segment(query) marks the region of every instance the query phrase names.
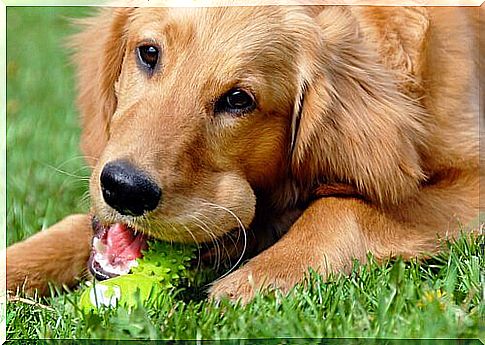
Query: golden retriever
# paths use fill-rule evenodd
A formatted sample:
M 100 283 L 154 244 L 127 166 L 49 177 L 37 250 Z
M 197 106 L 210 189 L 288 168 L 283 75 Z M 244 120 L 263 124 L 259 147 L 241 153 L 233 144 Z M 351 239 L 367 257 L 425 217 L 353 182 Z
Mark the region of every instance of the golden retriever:
M 440 249 L 440 238 L 454 238 L 461 232 L 477 231 L 479 223 L 479 134 L 483 127 L 479 78 L 479 8 L 302 6 L 265 6 L 255 7 L 171 8 L 106 8 L 83 22 L 83 29 L 73 40 L 76 50 L 74 61 L 78 67 L 79 107 L 82 117 L 82 150 L 93 170 L 90 182 L 91 215 L 71 215 L 49 229 L 7 249 L 7 289 L 46 292 L 49 281 L 72 286 L 88 267 L 100 280 L 128 269 L 129 260 L 139 256 L 147 237 L 180 242 L 209 243 L 216 240 L 227 246 L 226 256 L 251 258 L 240 268 L 211 284 L 210 297 L 249 300 L 259 291 L 270 287 L 286 292 L 303 279 L 310 267 L 325 276 L 332 272 L 349 272 L 354 258 L 364 263 L 369 252 L 379 259 L 399 255 L 408 258 Z

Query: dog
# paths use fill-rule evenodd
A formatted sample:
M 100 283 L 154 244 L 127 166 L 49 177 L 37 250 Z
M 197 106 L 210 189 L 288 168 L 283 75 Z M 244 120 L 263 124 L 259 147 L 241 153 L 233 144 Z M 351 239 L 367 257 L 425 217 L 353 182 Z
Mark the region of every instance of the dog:
M 379 261 L 395 256 L 413 258 L 439 251 L 442 240 L 478 231 L 480 203 L 479 184 L 484 175 L 480 170 L 479 133 L 483 131 L 483 83 L 479 86 L 484 54 L 480 54 L 479 8 L 324 6 L 264 6 L 254 7 L 170 8 L 106 8 L 82 22 L 82 31 L 72 38 L 79 91 L 78 103 L 82 119 L 81 148 L 92 170 L 90 185 L 92 212 L 88 215 L 72 215 L 36 235 L 7 249 L 7 289 L 47 294 L 49 282 L 73 286 L 88 268 L 98 279 L 105 279 L 129 270 L 129 261 L 139 256 L 148 238 L 187 243 L 223 243 L 228 258 L 246 260 L 244 265 L 212 283 L 208 293 L 210 298 L 249 301 L 259 292 L 274 288 L 286 293 L 303 280 L 310 267 L 325 277 L 333 273 L 350 273 L 354 259 L 364 263 L 371 252 Z M 205 252 L 206 257 L 214 257 L 215 250 Z

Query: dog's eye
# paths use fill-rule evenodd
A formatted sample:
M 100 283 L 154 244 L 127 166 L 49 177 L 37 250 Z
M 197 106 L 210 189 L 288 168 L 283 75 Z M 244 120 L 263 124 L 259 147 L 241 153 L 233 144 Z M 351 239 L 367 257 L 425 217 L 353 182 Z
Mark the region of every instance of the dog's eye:
M 139 60 L 142 64 L 145 67 L 151 70 L 155 69 L 159 59 L 159 50 L 156 46 L 150 45 L 143 45 L 139 47 L 138 46 L 137 51 Z
M 241 114 L 249 112 L 253 110 L 256 106 L 255 101 L 252 95 L 243 90 L 235 88 L 231 90 L 225 94 L 216 102 L 214 111 L 216 113 L 227 112 L 235 114 Z

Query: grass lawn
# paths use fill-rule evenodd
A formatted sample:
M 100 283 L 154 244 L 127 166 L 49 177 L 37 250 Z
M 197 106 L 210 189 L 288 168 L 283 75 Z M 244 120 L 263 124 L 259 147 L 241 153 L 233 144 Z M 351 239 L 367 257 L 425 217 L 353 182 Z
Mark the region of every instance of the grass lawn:
M 191 298 L 189 293 L 167 294 L 163 303 L 156 309 L 147 309 L 141 306 L 131 314 L 120 308 L 103 312 L 98 316 L 80 313 L 75 307 L 79 292 L 62 293 L 57 297 L 36 300 L 37 304 L 10 301 L 7 306 L 7 338 L 82 338 L 205 339 L 280 337 L 370 337 L 405 338 L 480 338 L 485 341 L 485 306 L 483 300 L 484 260 L 478 240 L 465 239 L 449 246 L 448 251 L 424 263 L 393 261 L 379 265 L 372 261 L 364 266 L 356 265 L 351 277 L 335 277 L 329 282 L 324 282 L 316 275 L 310 276 L 308 287 L 299 286 L 286 298 L 276 294 L 258 298 L 245 307 L 224 303 L 217 306 L 202 299 Z M 40 8 L 10 7 L 7 11 L 7 236 L 8 245 L 21 240 L 74 212 L 82 212 L 88 209 L 86 197 L 88 172 L 78 149 L 79 126 L 74 105 L 73 69 L 68 62 L 68 52 L 62 45 L 63 40 L 73 29 L 65 18 L 85 16 L 90 9 L 51 7 Z

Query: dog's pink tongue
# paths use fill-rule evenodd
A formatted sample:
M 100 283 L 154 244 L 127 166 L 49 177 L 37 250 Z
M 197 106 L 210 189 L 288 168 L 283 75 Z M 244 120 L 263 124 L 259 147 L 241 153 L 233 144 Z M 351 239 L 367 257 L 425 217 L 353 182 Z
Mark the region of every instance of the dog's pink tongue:
M 106 244 L 106 253 L 109 260 L 112 265 L 121 264 L 141 257 L 142 255 L 141 251 L 146 248 L 146 238 L 140 233 L 135 235 L 132 230 L 125 225 L 117 223 L 111 226 L 107 231 Z

